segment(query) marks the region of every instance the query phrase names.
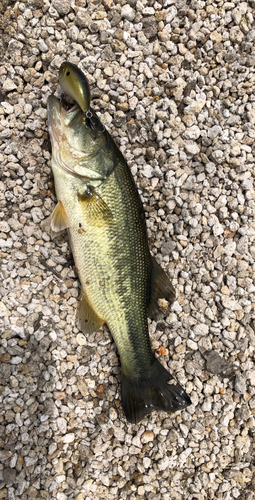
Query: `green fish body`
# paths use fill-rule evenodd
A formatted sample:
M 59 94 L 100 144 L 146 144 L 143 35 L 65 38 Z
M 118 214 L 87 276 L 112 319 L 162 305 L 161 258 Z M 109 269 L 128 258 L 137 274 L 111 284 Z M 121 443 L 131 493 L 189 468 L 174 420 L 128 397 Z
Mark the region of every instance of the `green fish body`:
M 52 145 L 52 166 L 58 203 L 54 210 L 51 223 L 53 235 L 66 228 L 68 232 L 75 263 L 81 284 L 82 294 L 78 314 L 79 326 L 84 333 L 96 332 L 103 323 L 107 323 L 116 344 L 121 359 L 122 377 L 122 403 L 128 422 L 137 423 L 148 413 L 154 409 L 170 411 L 175 411 L 190 405 L 190 399 L 182 388 L 152 354 L 148 332 L 147 315 L 156 316 L 158 309 L 158 298 L 174 299 L 174 290 L 167 276 L 150 254 L 147 237 L 144 211 L 132 175 L 122 154 L 90 106 L 89 86 L 85 76 L 76 66 L 70 63 L 63 63 L 60 69 L 60 83 L 63 91 L 76 101 L 75 106 L 66 111 L 57 98 L 51 95 L 48 101 L 48 115 L 49 129 Z

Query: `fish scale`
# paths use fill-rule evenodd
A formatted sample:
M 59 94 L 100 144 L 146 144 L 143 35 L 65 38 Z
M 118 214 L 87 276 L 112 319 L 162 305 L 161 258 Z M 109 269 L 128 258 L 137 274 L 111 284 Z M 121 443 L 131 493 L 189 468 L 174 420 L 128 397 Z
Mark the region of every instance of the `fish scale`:
M 87 216 L 86 207 L 78 199 L 75 191 L 69 179 L 69 174 L 64 173 L 65 179 L 55 184 L 57 197 L 66 207 L 67 216 L 70 221 L 78 221 L 68 227 L 74 259 L 78 264 L 77 269 L 82 287 L 85 291 L 89 301 L 96 313 L 106 321 L 113 335 L 122 361 L 122 367 L 127 375 L 135 364 L 137 369 L 142 369 L 139 349 L 128 349 L 129 340 L 135 330 L 136 334 L 135 343 L 139 342 L 148 348 L 148 357 L 152 355 L 148 340 L 147 309 L 150 290 L 150 275 L 151 263 L 145 227 L 140 216 L 141 207 L 139 198 L 128 168 L 125 162 L 118 162 L 113 174 L 100 186 L 100 196 L 107 204 L 113 216 L 115 222 L 102 230 L 100 226 L 92 225 Z M 54 165 L 53 169 L 54 177 L 59 179 L 62 174 L 61 169 Z M 79 233 L 79 224 L 82 224 L 83 231 Z M 123 179 L 125 183 L 126 189 L 122 189 Z M 143 361 L 147 361 L 146 355 Z
M 165 298 L 170 301 L 174 299 L 175 293 L 168 277 L 152 257 L 149 250 L 143 207 L 130 170 L 122 154 L 90 106 L 89 86 L 85 76 L 78 67 L 70 63 L 63 63 L 59 71 L 60 83 L 63 91 L 78 103 L 69 110 L 65 110 L 56 97 L 50 96 L 48 100 L 48 121 L 52 147 L 52 166 L 58 203 L 54 210 L 51 225 L 53 235 L 66 228 L 68 232 L 75 263 L 81 284 L 82 295 L 78 311 L 79 326 L 86 335 L 97 330 L 103 323 L 107 323 L 118 349 L 121 362 L 122 403 L 128 422 L 137 423 L 148 413 L 154 409 L 169 411 L 175 411 L 190 405 L 190 399 L 183 389 L 159 362 L 151 351 L 147 319 L 148 312 L 154 320 L 159 313 L 158 298 Z

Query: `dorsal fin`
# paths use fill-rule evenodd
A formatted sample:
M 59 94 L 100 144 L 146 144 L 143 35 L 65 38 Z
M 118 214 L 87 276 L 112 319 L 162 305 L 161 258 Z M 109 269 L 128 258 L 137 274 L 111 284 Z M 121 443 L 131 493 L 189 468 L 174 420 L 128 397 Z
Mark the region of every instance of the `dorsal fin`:
M 153 257 L 151 257 L 152 263 L 151 286 L 151 296 L 149 305 L 148 310 L 148 314 L 152 319 L 157 320 L 159 315 L 160 315 L 160 311 L 158 303 L 158 299 L 163 298 L 170 302 L 175 300 L 175 296 L 176 296 L 174 288 L 168 276 L 156 261 Z

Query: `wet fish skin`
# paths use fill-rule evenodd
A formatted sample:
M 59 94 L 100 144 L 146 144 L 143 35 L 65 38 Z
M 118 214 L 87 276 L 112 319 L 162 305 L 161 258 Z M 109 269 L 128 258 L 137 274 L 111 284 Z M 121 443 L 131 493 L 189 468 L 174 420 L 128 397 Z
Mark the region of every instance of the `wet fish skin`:
M 147 320 L 148 309 L 152 316 L 157 315 L 157 298 L 162 297 L 172 301 L 175 295 L 172 285 L 162 269 L 150 255 L 143 207 L 130 171 L 122 154 L 90 106 L 89 86 L 86 78 L 76 66 L 70 63 L 63 63 L 60 69 L 60 83 L 63 91 L 75 100 L 77 104 L 66 111 L 55 96 L 50 96 L 48 102 L 48 120 L 52 146 L 52 166 L 58 203 L 53 213 L 52 222 L 53 235 L 67 227 L 72 250 L 82 287 L 82 296 L 78 314 L 80 328 L 85 333 L 96 331 L 103 323 L 107 323 L 118 349 L 121 361 L 122 377 L 122 403 L 128 422 L 137 423 L 148 413 L 154 409 L 170 411 L 175 411 L 190 405 L 190 399 L 183 389 L 153 355 L 151 351 Z

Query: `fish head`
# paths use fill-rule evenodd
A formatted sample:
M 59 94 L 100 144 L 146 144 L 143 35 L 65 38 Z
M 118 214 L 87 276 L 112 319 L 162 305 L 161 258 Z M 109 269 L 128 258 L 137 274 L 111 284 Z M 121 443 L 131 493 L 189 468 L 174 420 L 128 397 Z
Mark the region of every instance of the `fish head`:
M 48 126 L 52 147 L 52 166 L 56 165 L 63 170 L 81 178 L 96 179 L 102 177 L 103 162 L 97 161 L 101 153 L 107 146 L 108 134 L 94 111 L 90 109 L 90 91 L 88 82 L 85 76 L 78 67 L 70 63 L 66 62 L 61 65 L 59 72 L 59 79 L 61 87 L 64 93 L 71 97 L 76 103 L 68 108 L 58 99 L 52 95 L 48 98 L 47 106 L 48 114 Z

